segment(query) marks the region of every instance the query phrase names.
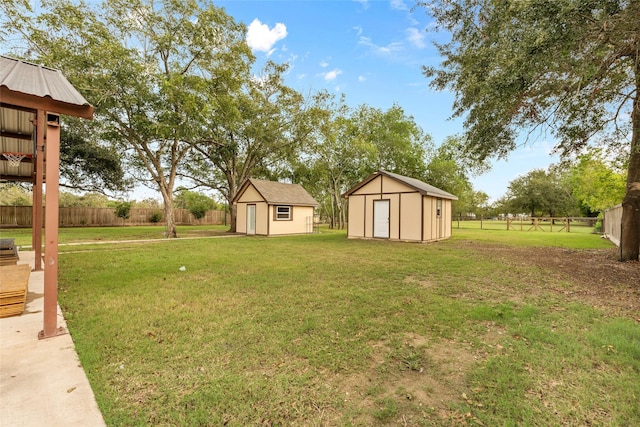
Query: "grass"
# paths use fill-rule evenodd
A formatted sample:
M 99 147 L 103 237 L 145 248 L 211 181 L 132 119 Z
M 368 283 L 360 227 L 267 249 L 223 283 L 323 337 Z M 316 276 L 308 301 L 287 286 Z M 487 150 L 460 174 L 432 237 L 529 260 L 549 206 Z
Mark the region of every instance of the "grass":
M 566 301 L 553 289 L 567 286 L 536 268 L 491 263 L 467 241 L 519 246 L 555 245 L 577 249 L 610 247 L 610 243 L 593 234 L 455 230 L 452 240 L 430 244 L 408 244 L 379 241 L 347 240 L 343 231 L 290 237 L 177 240 L 151 244 L 128 243 L 60 248 L 60 302 L 83 365 L 108 425 L 591 425 L 632 425 L 640 423 L 640 329 L 634 320 L 607 315 L 584 304 Z M 548 283 L 546 291 L 530 293 L 531 284 Z
M 163 224 L 154 226 L 99 227 L 83 227 L 59 228 L 59 244 L 64 245 L 82 243 L 97 243 L 114 241 L 135 240 L 147 240 L 164 239 L 165 228 Z M 221 225 L 208 225 L 204 226 L 177 226 L 178 237 L 205 237 L 219 235 L 225 233 L 229 228 L 229 226 Z M 27 250 L 31 249 L 32 239 L 32 232 L 31 228 L 5 228 L 0 230 L 0 237 L 9 237 L 15 239 L 15 244 L 20 247 Z
M 453 228 L 452 232 L 453 240 L 468 240 L 481 242 L 524 247 L 558 247 L 575 249 L 608 248 L 612 246 L 611 242 L 597 234 L 593 234 L 591 228 L 588 233 L 583 230 L 580 232 L 573 232 L 568 233 L 564 232 L 522 231 L 471 228 L 463 229 L 459 229 Z

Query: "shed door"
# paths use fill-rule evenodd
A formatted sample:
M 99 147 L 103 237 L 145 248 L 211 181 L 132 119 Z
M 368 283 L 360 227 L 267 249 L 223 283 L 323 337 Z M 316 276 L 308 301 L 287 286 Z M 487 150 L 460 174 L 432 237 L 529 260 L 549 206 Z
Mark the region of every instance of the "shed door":
M 389 214 L 390 210 L 389 205 L 389 200 L 374 200 L 373 210 L 374 218 L 374 223 L 373 238 L 389 238 Z
M 246 227 L 246 233 L 248 234 L 255 235 L 256 233 L 256 205 L 247 205 L 247 213 L 246 218 L 247 222 Z

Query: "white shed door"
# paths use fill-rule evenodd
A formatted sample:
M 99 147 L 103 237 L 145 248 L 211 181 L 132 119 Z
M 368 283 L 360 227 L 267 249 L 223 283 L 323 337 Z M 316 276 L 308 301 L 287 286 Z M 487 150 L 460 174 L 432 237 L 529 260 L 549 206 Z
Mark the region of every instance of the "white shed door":
M 247 211 L 246 218 L 247 222 L 246 227 L 246 233 L 251 235 L 255 235 L 256 233 L 256 205 L 247 205 Z
M 373 238 L 389 238 L 389 214 L 390 210 L 389 205 L 389 200 L 374 200 L 373 210 L 374 216 L 374 221 Z

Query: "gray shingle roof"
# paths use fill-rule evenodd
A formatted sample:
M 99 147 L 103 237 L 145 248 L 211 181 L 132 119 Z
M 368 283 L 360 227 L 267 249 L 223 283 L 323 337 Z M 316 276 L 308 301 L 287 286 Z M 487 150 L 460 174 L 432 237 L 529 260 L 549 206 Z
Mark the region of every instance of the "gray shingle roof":
M 85 98 L 76 90 L 60 71 L 54 69 L 4 56 L 0 56 L 0 86 L 4 86 L 13 91 L 44 98 L 48 97 L 56 101 L 74 105 L 89 105 Z
M 381 170 L 379 170 L 366 178 L 361 182 L 342 195 L 343 197 L 347 197 L 379 175 L 387 176 L 408 186 L 414 189 L 423 195 L 454 200 L 458 200 L 458 197 L 436 187 L 419 180 L 394 173 Z
M 294 205 L 301 206 L 319 206 L 319 204 L 300 184 L 291 184 L 250 178 L 242 186 L 238 196 L 242 193 L 248 184 L 252 184 L 261 195 L 267 203 L 272 204 Z

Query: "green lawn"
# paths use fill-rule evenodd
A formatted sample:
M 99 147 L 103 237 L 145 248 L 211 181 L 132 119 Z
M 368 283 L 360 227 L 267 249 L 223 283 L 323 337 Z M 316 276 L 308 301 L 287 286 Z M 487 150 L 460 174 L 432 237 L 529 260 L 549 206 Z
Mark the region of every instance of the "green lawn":
M 135 240 L 145 240 L 164 239 L 165 228 L 163 224 L 155 226 L 136 226 L 114 227 L 83 227 L 59 228 L 59 244 L 63 245 L 81 243 L 98 243 L 112 241 Z M 206 226 L 178 226 L 177 229 L 179 237 L 203 237 L 219 235 L 227 231 L 230 226 L 218 225 L 208 225 Z M 14 238 L 16 245 L 28 250 L 31 248 L 32 240 L 32 230 L 29 228 L 5 228 L 0 230 L 0 237 Z
M 617 317 L 563 297 L 563 290 L 575 285 L 534 267 L 494 263 L 467 241 L 523 247 L 552 245 L 575 249 L 611 247 L 610 243 L 593 234 L 467 230 L 454 228 L 453 239 L 428 245 L 346 239 L 344 231 L 301 236 L 178 240 L 146 244 L 127 243 L 60 248 L 60 301 L 81 360 L 108 425 L 462 425 L 639 425 L 640 421 L 640 326 L 629 317 Z

